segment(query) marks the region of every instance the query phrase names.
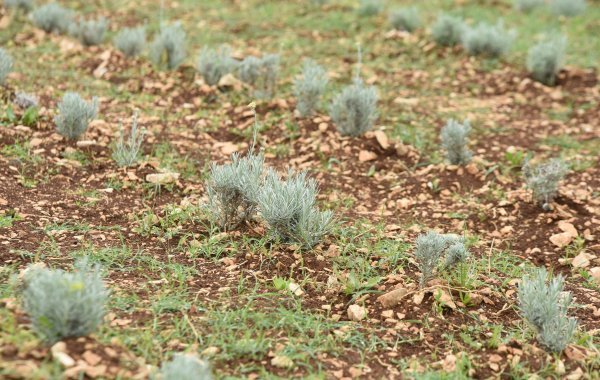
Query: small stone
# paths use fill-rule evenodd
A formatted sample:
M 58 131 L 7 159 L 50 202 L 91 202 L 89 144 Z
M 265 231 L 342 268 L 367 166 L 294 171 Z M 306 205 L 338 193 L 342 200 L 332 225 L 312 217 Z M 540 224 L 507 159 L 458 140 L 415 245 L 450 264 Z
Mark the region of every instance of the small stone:
M 595 267 L 590 269 L 590 273 L 592 277 L 593 280 L 598 284 L 600 284 L 600 267 Z
M 219 353 L 220 351 L 219 347 L 211 346 L 209 347 L 208 347 L 201 352 L 201 355 L 205 357 L 212 357 Z
M 386 135 L 383 131 L 375 131 L 374 134 L 375 137 L 380 146 L 385 150 L 387 150 L 390 146 L 389 141 Z
M 66 353 L 66 343 L 61 341 L 53 345 L 50 350 L 53 358 L 57 360 L 62 366 L 67 368 L 72 367 L 76 364 L 75 360 Z
M 355 304 L 352 304 L 348 309 L 348 318 L 353 321 L 360 321 L 366 318 L 367 313 L 365 308 Z
M 148 174 L 146 177 L 146 181 L 153 184 L 158 185 L 163 185 L 175 182 L 179 179 L 180 173 L 176 173 L 172 172 L 174 173 L 158 173 Z
M 80 148 L 88 147 L 92 146 L 96 144 L 96 141 L 92 140 L 82 140 L 76 142 L 76 146 Z
M 282 355 L 276 355 L 271 361 L 271 365 L 272 365 L 279 368 L 293 368 L 294 366 L 294 362 L 289 357 Z
M 359 157 L 358 158 L 360 162 L 366 162 L 371 161 L 377 159 L 377 154 L 376 154 L 373 152 L 365 150 L 361 150 L 359 153 Z
M 398 288 L 389 292 L 378 297 L 377 300 L 385 307 L 392 307 L 398 304 L 407 294 L 408 290 L 404 288 Z
M 558 233 L 551 236 L 549 239 L 554 245 L 560 248 L 562 248 L 570 244 L 574 237 L 573 236 L 570 232 L 561 232 L 563 233 Z
M 590 265 L 590 261 L 595 257 L 585 252 L 582 252 L 572 259 L 571 265 L 575 268 L 584 268 Z

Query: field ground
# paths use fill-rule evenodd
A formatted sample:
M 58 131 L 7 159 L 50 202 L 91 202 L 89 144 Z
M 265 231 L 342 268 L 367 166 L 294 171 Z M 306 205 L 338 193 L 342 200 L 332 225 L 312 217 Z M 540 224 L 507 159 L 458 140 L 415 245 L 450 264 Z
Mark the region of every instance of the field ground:
M 319 7 L 309 1 L 165 0 L 164 19 L 183 21 L 189 38 L 189 57 L 177 71 L 157 71 L 146 58 L 126 59 L 107 42 L 99 47 L 85 47 L 67 36 L 48 35 L 32 26 L 25 16 L 1 11 L 0 42 L 15 57 L 15 68 L 2 92 L 3 111 L 15 90 L 37 93 L 42 107 L 36 126 L 19 126 L 2 113 L 0 132 L 0 372 L 2 378 L 46 379 L 82 373 L 91 378 L 143 378 L 175 352 L 197 352 L 209 357 L 218 378 L 481 378 L 600 378 L 600 240 L 600 94 L 597 65 L 600 60 L 600 4 L 593 0 L 584 15 L 561 20 L 541 9 L 526 15 L 515 12 L 508 1 L 433 0 L 417 2 L 425 25 L 430 25 L 440 9 L 464 16 L 469 21 L 502 19 L 519 32 L 514 48 L 504 61 L 468 57 L 460 48 L 447 49 L 436 46 L 423 28 L 412 35 L 391 31 L 385 15 L 357 17 L 354 1 L 336 0 Z M 252 137 L 251 91 L 237 83 L 223 90 L 206 86 L 193 67 L 200 47 L 228 42 L 238 57 L 279 52 L 282 56 L 282 72 L 274 100 L 257 102 L 259 143 L 272 167 L 306 169 L 320 183 L 320 208 L 334 210 L 338 222 L 332 234 L 310 251 L 271 241 L 259 222 L 225 234 L 210 223 L 201 205 L 206 201 L 204 186 L 211 162 L 226 162 L 233 151 L 245 151 Z M 30 263 L 42 262 L 52 267 L 66 267 L 83 254 L 102 264 L 112 293 L 106 323 L 90 337 L 67 340 L 67 352 L 78 364 L 66 372 L 35 335 L 18 300 L 14 277 Z M 562 354 L 547 355 L 516 310 L 517 281 L 539 265 L 566 276 L 566 289 L 573 293 L 576 306 L 571 312 L 580 322 L 574 341 Z M 324 106 L 349 81 L 356 66 L 356 43 L 364 50 L 362 77 L 379 88 L 380 102 L 376 130 L 360 138 L 340 138 Z M 419 275 L 412 252 L 415 237 L 431 228 L 466 235 L 472 257 L 462 271 L 445 273 L 423 294 L 416 290 Z M 527 152 L 539 160 L 561 156 L 571 165 L 552 212 L 544 212 L 532 202 L 519 169 Z M 566 69 L 560 73 L 558 87 L 546 87 L 531 80 L 523 67 L 527 49 L 548 30 L 562 30 L 569 38 Z M 147 23 L 150 35 L 159 27 L 160 1 L 62 1 L 81 13 L 106 16 L 110 21 L 110 39 L 121 27 Z M 331 79 L 320 114 L 308 121 L 295 117 L 291 84 L 303 57 L 311 57 L 328 68 Z M 58 136 L 52 120 L 57 104 L 65 90 L 101 98 L 100 113 L 79 145 Z M 111 159 L 110 143 L 137 108 L 142 126 L 148 130 L 142 165 L 120 170 Z M 439 147 L 439 131 L 449 117 L 471 120 L 473 161 L 465 167 L 448 166 Z M 181 173 L 177 182 L 158 187 L 145 181 L 146 175 L 163 171 Z M 409 293 L 399 303 L 383 306 L 378 297 L 400 287 Z M 365 308 L 367 315 L 361 322 L 349 321 L 348 307 L 355 304 Z M 555 237 L 573 227 L 578 233 L 563 243 Z M 282 280 L 300 287 L 294 292 L 274 286 Z

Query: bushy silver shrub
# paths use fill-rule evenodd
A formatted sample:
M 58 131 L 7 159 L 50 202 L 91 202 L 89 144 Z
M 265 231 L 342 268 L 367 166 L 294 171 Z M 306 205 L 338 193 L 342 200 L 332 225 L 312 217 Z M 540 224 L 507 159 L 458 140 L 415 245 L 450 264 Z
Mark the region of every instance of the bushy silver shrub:
M 564 177 L 568 170 L 567 166 L 562 160 L 557 158 L 533 167 L 528 161 L 523 167 L 523 171 L 527 186 L 532 191 L 534 200 L 545 210 L 551 210 L 550 204 L 558 192 L 558 187 L 559 183 Z
M 394 29 L 403 31 L 412 32 L 419 28 L 421 24 L 419 13 L 415 7 L 407 7 L 393 10 L 389 16 L 389 21 L 391 25 Z
M 464 244 L 464 240 L 456 235 L 446 234 L 440 234 L 434 231 L 429 231 L 425 234 L 422 234 L 417 237 L 415 248 L 415 256 L 417 264 L 421 273 L 419 285 L 422 289 L 428 281 L 434 277 L 436 271 L 442 262 L 442 258 L 446 255 L 444 266 L 449 267 L 453 266 L 463 260 L 468 256 L 468 252 Z
M 38 100 L 34 95 L 22 92 L 17 92 L 13 101 L 13 103 L 23 110 L 33 107 L 37 107 L 38 105 Z
M 200 359 L 196 356 L 191 354 L 176 354 L 171 361 L 163 363 L 161 366 L 158 377 L 154 377 L 154 379 L 159 380 L 212 380 L 213 377 L 210 365 L 207 361 Z
M 345 136 L 359 136 L 372 129 L 373 124 L 377 118 L 377 104 L 378 96 L 377 91 L 374 86 L 369 86 L 365 85 L 361 78 L 355 76 L 353 84 L 344 88 L 342 92 L 334 98 L 330 108 L 330 115 L 340 133 Z
M 34 5 L 34 0 L 4 0 L 4 3 L 5 7 L 9 8 L 13 8 L 20 9 L 25 11 L 29 11 L 33 9 Z
M 269 54 L 259 58 L 252 56 L 247 57 L 239 64 L 239 76 L 242 81 L 251 85 L 255 88 L 254 95 L 255 96 L 260 99 L 267 99 L 272 97 L 278 78 L 280 67 L 280 56 L 277 54 Z
M 133 28 L 124 28 L 114 37 L 113 42 L 116 48 L 123 53 L 126 57 L 134 57 L 140 55 L 145 47 L 146 43 L 146 32 L 144 26 L 140 26 Z
M 77 139 L 87 130 L 89 123 L 93 120 L 97 113 L 98 107 L 98 100 L 95 96 L 90 103 L 87 102 L 82 99 L 79 94 L 72 92 L 66 92 L 58 106 L 59 114 L 54 119 L 58 133 L 69 139 Z
M 576 319 L 566 316 L 572 301 L 571 293 L 563 291 L 564 281 L 562 276 L 553 277 L 546 285 L 548 274 L 545 268 L 538 268 L 533 274 L 524 277 L 519 284 L 518 291 L 519 308 L 522 315 L 536 331 L 538 341 L 547 349 L 552 352 L 561 352 L 571 340 L 577 325 Z
M 256 154 L 250 152 L 243 157 L 236 153 L 232 154 L 231 163 L 220 165 L 212 163 L 210 177 L 207 184 L 208 204 L 208 210 L 222 228 L 231 229 L 255 216 L 257 210 L 259 193 L 261 188 L 264 163 L 264 156 L 260 153 Z
M 13 59 L 11 55 L 4 49 L 0 47 L 0 85 L 4 85 L 7 77 L 11 70 L 12 70 L 13 64 Z
M 296 109 L 302 117 L 308 117 L 312 116 L 319 105 L 322 96 L 328 81 L 328 76 L 326 70 L 314 61 L 309 59 L 306 59 L 303 64 L 303 69 L 301 77 L 294 79 L 294 93 L 297 100 Z
M 184 61 L 187 55 L 186 41 L 187 37 L 185 30 L 180 22 L 169 25 L 162 25 L 160 31 L 150 45 L 150 57 L 154 64 L 158 66 L 164 65 L 169 69 L 175 69 Z
M 461 43 L 465 27 L 464 21 L 461 18 L 444 14 L 438 15 L 438 17 L 432 27 L 431 33 L 434 40 L 437 44 L 444 46 L 453 46 Z
M 75 272 L 68 272 L 58 269 L 52 269 L 36 267 L 27 272 L 24 281 L 25 287 L 22 295 L 24 308 L 31 320 L 34 329 L 46 342 L 51 344 L 64 338 L 84 336 L 94 331 L 102 321 L 109 292 L 103 283 L 99 267 L 90 265 L 86 259 L 81 259 L 75 263 Z
M 69 34 L 80 40 L 81 43 L 86 46 L 93 46 L 101 44 L 104 40 L 108 25 L 108 21 L 103 16 L 95 20 L 91 20 L 81 19 L 72 23 L 69 28 Z
M 131 129 L 125 138 L 126 134 L 122 125 L 120 127 L 119 138 L 114 142 L 112 150 L 112 157 L 119 167 L 129 167 L 135 165 L 139 160 L 141 152 L 141 148 L 146 131 L 138 128 L 138 116 L 136 112 L 133 117 Z
M 514 6 L 518 11 L 525 12 L 529 12 L 538 7 L 544 5 L 544 0 L 514 0 Z
M 468 148 L 468 138 L 471 128 L 468 120 L 464 120 L 462 124 L 451 118 L 442 129 L 441 132 L 441 140 L 443 148 L 446 152 L 446 156 L 449 162 L 454 165 L 460 165 L 468 163 L 471 159 L 472 155 Z
M 197 69 L 204 79 L 205 82 L 209 85 L 214 85 L 218 84 L 221 78 L 227 74 L 232 73 L 235 69 L 237 65 L 237 61 L 232 56 L 231 48 L 227 45 L 222 45 L 215 49 L 204 47 L 201 51 L 198 60 Z
M 464 32 L 462 42 L 467 52 L 471 55 L 482 55 L 494 58 L 504 56 L 510 49 L 516 35 L 514 31 L 505 29 L 503 22 L 499 21 L 497 24 L 493 25 L 482 22 L 473 27 L 467 27 Z
M 321 238 L 329 232 L 333 223 L 333 213 L 329 211 L 320 211 L 316 205 L 316 197 L 318 193 L 318 189 L 316 181 L 307 177 L 307 172 L 297 173 L 290 169 L 285 180 L 274 170 L 270 168 L 265 178 L 264 185 L 259 194 L 258 201 L 261 216 L 266 222 L 270 230 L 278 237 L 284 241 L 298 243 L 306 248 L 310 248 L 319 242 Z
M 53 32 L 58 33 L 67 33 L 73 20 L 74 12 L 68 9 L 67 9 L 56 3 L 48 3 L 34 10 L 31 14 L 31 18 L 34 24 L 38 27 L 49 33 Z
M 359 0 L 358 14 L 364 17 L 377 15 L 383 11 L 384 5 L 382 0 Z
M 587 6 L 586 0 L 550 0 L 550 6 L 553 13 L 560 16 L 571 17 L 578 15 L 584 12 Z
M 527 68 L 535 80 L 550 86 L 554 85 L 556 80 L 556 76 L 563 66 L 564 59 L 567 40 L 565 36 L 559 36 L 542 41 L 530 48 L 528 52 L 527 64 Z
M 444 267 L 449 268 L 457 265 L 458 263 L 466 261 L 469 256 L 469 253 L 462 239 L 458 239 L 448 247 L 445 260 Z

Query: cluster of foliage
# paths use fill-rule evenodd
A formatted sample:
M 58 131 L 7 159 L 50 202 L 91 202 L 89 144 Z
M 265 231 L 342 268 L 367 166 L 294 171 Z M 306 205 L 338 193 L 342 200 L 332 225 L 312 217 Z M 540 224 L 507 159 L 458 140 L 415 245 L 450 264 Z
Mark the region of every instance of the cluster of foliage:
M 384 5 L 381 0 L 360 0 L 358 10 L 358 15 L 365 17 L 377 15 L 383 11 Z
M 157 379 L 164 380 L 212 380 L 213 377 L 210 365 L 207 361 L 199 359 L 197 356 L 190 354 L 176 354 L 171 361 L 166 362 L 162 364 Z
M 377 91 L 374 86 L 366 86 L 361 78 L 355 76 L 353 84 L 344 88 L 342 92 L 335 97 L 330 108 L 330 115 L 340 133 L 345 136 L 359 136 L 372 129 L 373 124 L 377 118 L 377 104 L 378 96 Z
M 268 99 L 272 97 L 279 73 L 280 67 L 280 56 L 277 54 L 267 54 L 260 58 L 253 56 L 246 57 L 239 65 L 239 78 L 244 82 L 254 87 L 254 95 L 259 99 Z
M 34 0 L 4 0 L 4 4 L 7 8 L 11 8 L 20 9 L 24 11 L 30 11 L 33 9 L 34 5 Z
M 198 72 L 203 76 L 205 82 L 209 85 L 214 85 L 218 84 L 221 78 L 227 74 L 232 73 L 237 66 L 237 61 L 232 58 L 232 53 L 231 48 L 227 45 L 222 45 L 215 49 L 204 47 L 200 53 L 198 60 L 197 67 Z
M 542 41 L 528 50 L 527 68 L 535 80 L 550 86 L 554 85 L 556 81 L 556 77 L 563 65 L 567 40 L 565 36 L 559 36 Z
M 264 185 L 259 193 L 258 202 L 261 216 L 266 222 L 272 232 L 283 241 L 300 243 L 304 247 L 311 248 L 332 228 L 333 215 L 332 211 L 320 211 L 316 206 L 316 197 L 318 193 L 318 187 L 316 181 L 307 177 L 307 172 L 297 173 L 290 169 L 285 180 L 274 170 L 270 168 L 266 176 Z
M 32 12 L 31 17 L 35 25 L 48 33 L 67 33 L 72 22 L 74 15 L 73 11 L 67 9 L 56 3 L 49 3 L 36 9 Z
M 571 340 L 577 325 L 576 319 L 566 316 L 572 302 L 571 293 L 563 291 L 564 281 L 562 276 L 553 277 L 546 285 L 548 274 L 545 268 L 539 268 L 532 275 L 524 277 L 519 284 L 518 291 L 519 308 L 523 316 L 536 331 L 538 341 L 551 352 L 561 352 Z
M 503 22 L 500 21 L 494 25 L 482 22 L 473 27 L 468 27 L 464 30 L 462 43 L 467 52 L 471 55 L 482 55 L 496 58 L 504 56 L 509 50 L 515 38 L 516 32 L 505 29 Z
M 296 108 L 301 117 L 311 117 L 318 108 L 320 101 L 328 82 L 328 78 L 326 70 L 315 62 L 309 59 L 304 61 L 302 75 L 294 81 L 294 93 L 297 99 Z
M 100 45 L 104 40 L 108 25 L 106 18 L 102 17 L 96 20 L 90 19 L 91 20 L 81 19 L 76 22 L 71 23 L 69 27 L 69 34 L 80 40 L 83 45 L 88 46 Z
M 98 109 L 98 100 L 95 96 L 91 102 L 87 102 L 81 98 L 79 94 L 72 92 L 66 92 L 58 106 L 59 113 L 54 119 L 58 133 L 69 139 L 76 139 L 83 135 L 87 129 L 89 124 L 96 116 Z
M 464 21 L 461 18 L 445 14 L 441 14 L 436 20 L 432 27 L 431 33 L 434 40 L 437 44 L 444 46 L 452 46 L 460 44 L 462 40 L 465 27 Z
M 75 262 L 75 272 L 68 272 L 58 269 L 41 268 L 34 266 L 25 274 L 25 288 L 22 295 L 24 309 L 30 317 L 35 331 L 47 342 L 51 344 L 64 338 L 83 336 L 93 332 L 102 321 L 109 292 L 103 283 L 99 267 L 91 265 L 85 258 Z
M 1 48 L 0 49 L 0 85 L 4 85 L 5 82 L 8 75 L 12 69 L 13 64 L 13 60 L 11 56 L 5 49 Z
M 154 64 L 158 66 L 165 66 L 169 69 L 175 69 L 183 62 L 187 55 L 186 41 L 187 37 L 186 33 L 181 23 L 179 22 L 169 25 L 162 25 L 160 31 L 150 45 L 150 57 Z
M 126 134 L 122 125 L 120 125 L 119 138 L 113 145 L 112 152 L 112 157 L 119 167 L 129 167 L 135 165 L 139 160 L 141 152 L 141 148 L 146 131 L 138 128 L 138 116 L 137 113 L 133 115 L 132 126 L 126 139 Z
M 550 0 L 550 6 L 553 13 L 560 16 L 571 17 L 578 15 L 584 12 L 587 6 L 586 0 Z
M 17 92 L 13 101 L 13 103 L 22 109 L 26 110 L 26 109 L 39 107 L 38 106 L 38 100 L 34 95 L 22 92 Z
M 447 158 L 450 163 L 454 165 L 463 165 L 469 162 L 472 155 L 467 146 L 468 144 L 468 135 L 471 129 L 470 124 L 468 120 L 464 120 L 462 124 L 451 118 L 441 130 L 441 137 L 442 145 L 446 152 Z
M 466 259 L 468 255 L 468 251 L 464 243 L 464 239 L 456 235 L 446 234 L 440 234 L 435 231 L 430 231 L 419 236 L 416 241 L 415 252 L 415 256 L 420 272 L 421 270 L 420 285 L 421 288 L 425 287 L 426 283 L 435 276 L 436 270 L 449 268 Z M 442 259 L 445 255 L 446 257 L 442 265 Z
M 533 167 L 530 162 L 526 162 L 523 167 L 523 171 L 528 189 L 532 190 L 534 200 L 545 210 L 551 210 L 550 204 L 558 192 L 558 187 L 559 183 L 563 178 L 567 172 L 567 165 L 560 159 L 553 159 L 549 161 Z
M 412 32 L 419 28 L 421 24 L 421 22 L 418 11 L 415 7 L 408 7 L 394 10 L 390 13 L 389 17 L 389 21 L 391 25 L 394 29 L 403 31 Z
M 115 36 L 113 41 L 116 48 L 123 53 L 126 57 L 135 57 L 140 55 L 143 51 L 145 47 L 146 43 L 146 34 L 145 27 L 139 26 L 140 27 L 128 28 L 124 28 Z
M 541 6 L 544 5 L 544 0 L 515 0 L 514 3 L 514 8 L 522 12 L 529 12 L 536 8 Z
M 233 229 L 241 223 L 248 221 L 255 216 L 258 205 L 258 198 L 262 184 L 262 176 L 264 168 L 264 157 L 262 153 L 249 152 L 246 156 L 242 157 L 235 152 L 232 156 L 231 163 L 219 165 L 215 163 L 211 164 L 210 178 L 207 184 L 207 190 L 209 201 L 208 206 L 210 212 L 221 227 L 226 230 Z

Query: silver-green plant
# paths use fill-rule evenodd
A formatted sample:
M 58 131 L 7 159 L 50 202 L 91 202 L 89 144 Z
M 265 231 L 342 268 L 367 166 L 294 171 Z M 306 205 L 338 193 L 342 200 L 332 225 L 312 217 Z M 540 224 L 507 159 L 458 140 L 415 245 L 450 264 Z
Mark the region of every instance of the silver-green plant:
M 187 35 L 180 22 L 169 25 L 162 25 L 160 31 L 150 45 L 150 58 L 155 65 L 160 66 L 164 65 L 169 69 L 175 69 L 184 61 L 187 55 L 187 49 L 186 45 Z
M 375 87 L 365 85 L 361 78 L 355 76 L 353 84 L 344 88 L 342 92 L 334 98 L 330 110 L 330 115 L 341 135 L 346 136 L 359 136 L 372 129 L 373 124 L 377 118 L 377 105 L 378 95 Z
M 577 321 L 573 318 L 567 316 L 568 309 L 572 306 L 572 297 L 570 293 L 563 291 L 564 285 L 564 279 L 560 275 L 552 278 L 547 285 L 548 274 L 545 268 L 538 268 L 535 272 L 523 278 L 518 287 L 518 294 L 519 308 L 523 318 L 536 330 L 538 342 L 551 352 L 561 352 L 571 340 L 576 329 Z
M 36 96 L 34 95 L 22 92 L 17 92 L 13 101 L 13 103 L 23 110 L 25 110 L 29 108 L 34 108 L 38 106 L 38 100 Z
M 11 72 L 13 65 L 13 59 L 11 55 L 4 49 L 0 47 L 0 85 L 4 85 L 7 77 L 10 72 Z
M 67 9 L 56 3 L 49 3 L 35 9 L 31 14 L 31 18 L 34 24 L 48 33 L 67 33 L 73 20 L 74 14 L 72 10 Z
M 576 16 L 584 12 L 587 7 L 587 3 L 586 0 L 550 0 L 550 7 L 553 13 L 559 16 L 572 17 Z
M 314 61 L 309 59 L 306 59 L 303 64 L 303 69 L 301 77 L 294 79 L 294 93 L 297 100 L 296 109 L 299 113 L 301 117 L 310 117 L 317 110 L 326 86 L 328 82 L 328 76 L 326 70 Z
M 204 47 L 201 51 L 198 60 L 197 69 L 208 85 L 217 85 L 222 77 L 234 71 L 237 66 L 237 61 L 232 56 L 232 49 L 227 45 L 222 45 L 215 49 Z
M 90 265 L 87 259 L 83 258 L 76 262 L 74 272 L 66 272 L 62 270 L 34 267 L 26 273 L 24 281 L 25 287 L 22 295 L 24 308 L 31 320 L 34 329 L 42 338 L 46 342 L 51 344 L 64 338 L 84 336 L 95 331 L 102 321 L 109 292 L 103 282 L 99 266 Z
M 438 44 L 444 46 L 454 46 L 460 44 L 463 37 L 465 26 L 464 21 L 458 17 L 445 14 L 438 15 L 438 17 L 432 27 L 431 31 L 434 41 Z
M 383 11 L 384 5 L 382 0 L 359 0 L 358 15 L 365 17 L 377 15 Z
M 112 149 L 112 157 L 119 167 L 129 167 L 134 165 L 139 161 L 141 153 L 141 148 L 146 131 L 138 128 L 138 114 L 135 113 L 132 121 L 132 125 L 127 137 L 125 137 L 126 134 L 122 125 L 120 125 L 119 138 L 114 143 Z
M 453 267 L 462 262 L 466 261 L 469 256 L 469 252 L 467 248 L 464 243 L 464 239 L 458 239 L 448 247 L 444 264 L 444 268 L 449 268 Z
M 514 0 L 514 8 L 519 11 L 524 12 L 530 12 L 534 9 L 543 5 L 544 5 L 544 0 Z
M 153 377 L 153 379 L 168 380 L 212 380 L 213 377 L 210 365 L 206 360 L 199 359 L 197 356 L 190 354 L 176 354 L 171 361 L 166 362 L 161 365 L 158 377 Z
M 448 234 L 440 234 L 432 230 L 417 237 L 415 248 L 415 256 L 417 264 L 421 273 L 419 284 L 420 288 L 424 288 L 427 282 L 434 277 L 436 272 L 441 267 L 442 259 L 446 254 L 446 259 L 444 264 L 444 268 L 449 268 L 466 259 L 468 255 L 468 251 L 464 244 L 464 240 L 456 235 Z
M 116 48 L 120 51 L 127 57 L 135 57 L 140 55 L 144 50 L 146 43 L 146 32 L 144 26 L 138 26 L 140 27 L 128 28 L 124 28 L 114 37 L 113 42 Z
M 242 157 L 235 152 L 231 158 L 231 163 L 220 165 L 213 163 L 211 167 L 210 177 L 207 184 L 208 208 L 209 212 L 221 227 L 226 230 L 232 229 L 240 224 L 253 218 L 256 214 L 260 190 L 262 186 L 262 179 L 264 163 L 264 157 L 262 153 L 254 154 L 251 150 L 246 156 Z
M 239 76 L 242 81 L 254 87 L 254 96 L 260 99 L 268 99 L 272 97 L 276 86 L 280 68 L 280 56 L 277 54 L 267 54 L 260 58 L 252 56 L 247 57 L 239 64 Z
M 296 173 L 289 168 L 287 178 L 282 179 L 276 171 L 270 168 L 265 177 L 264 185 L 259 194 L 258 201 L 260 214 L 267 224 L 271 232 L 283 241 L 297 243 L 306 248 L 314 247 L 331 229 L 333 224 L 333 213 L 329 211 L 320 211 L 316 205 L 316 197 L 318 193 L 318 187 L 316 181 L 307 177 L 307 172 Z
M 91 102 L 87 102 L 82 99 L 79 94 L 72 92 L 66 92 L 58 106 L 59 114 L 54 119 L 58 133 L 69 139 L 78 139 L 87 129 L 89 124 L 96 116 L 98 109 L 98 100 L 95 96 Z
M 527 60 L 527 68 L 534 79 L 549 86 L 553 86 L 556 81 L 556 77 L 558 73 L 562 68 L 564 63 L 565 50 L 567 45 L 567 40 L 565 36 L 559 36 L 540 42 L 529 49 Z
M 403 31 L 412 32 L 419 28 L 421 25 L 421 21 L 420 16 L 418 10 L 414 7 L 407 7 L 393 10 L 389 16 L 389 21 L 391 25 L 394 29 Z
M 551 203 L 558 192 L 558 187 L 559 183 L 564 177 L 568 170 L 567 165 L 560 159 L 556 158 L 533 167 L 530 162 L 526 162 L 522 169 L 525 179 L 527 187 L 532 191 L 534 201 L 542 207 L 545 211 L 551 210 Z
M 362 60 L 362 53 L 359 45 L 357 56 L 358 58 L 356 73 L 353 79 L 353 84 L 344 88 L 343 91 L 334 98 L 330 108 L 330 115 L 341 135 L 346 136 L 359 136 L 372 129 L 373 124 L 377 118 L 377 105 L 378 95 L 375 87 L 365 85 L 360 75 Z
M 463 165 L 469 162 L 472 156 L 472 155 L 468 148 L 468 136 L 471 129 L 469 121 L 465 120 L 461 123 L 453 119 L 449 119 L 441 131 L 441 139 L 442 145 L 446 153 L 447 158 L 450 163 L 454 165 Z
M 31 11 L 34 7 L 34 0 L 4 0 L 4 3 L 5 7 L 10 8 L 18 9 L 28 12 L 26 11 Z
M 91 19 L 90 20 L 82 19 L 72 23 L 69 28 L 69 34 L 80 40 L 81 43 L 86 46 L 93 46 L 101 44 L 104 40 L 108 25 L 108 21 L 103 16 L 95 20 Z
M 503 56 L 508 53 L 516 36 L 514 31 L 506 29 L 502 21 L 493 25 L 482 22 L 473 27 L 466 27 L 463 36 L 462 43 L 469 55 L 481 55 L 493 58 L 498 58 Z

